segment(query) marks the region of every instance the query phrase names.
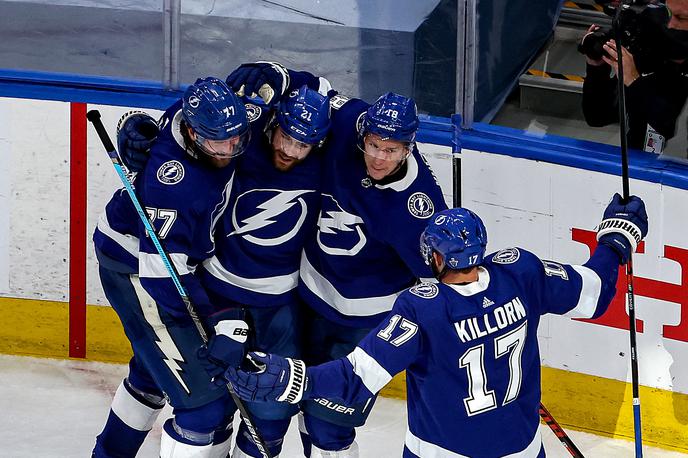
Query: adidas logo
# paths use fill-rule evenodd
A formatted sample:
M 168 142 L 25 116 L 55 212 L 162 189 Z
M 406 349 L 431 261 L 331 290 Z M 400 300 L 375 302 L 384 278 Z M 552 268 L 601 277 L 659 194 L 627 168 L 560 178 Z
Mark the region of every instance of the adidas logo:
M 483 300 L 483 305 L 482 303 L 483 308 L 486 308 L 491 306 L 494 305 L 494 302 L 486 297 L 484 297 Z

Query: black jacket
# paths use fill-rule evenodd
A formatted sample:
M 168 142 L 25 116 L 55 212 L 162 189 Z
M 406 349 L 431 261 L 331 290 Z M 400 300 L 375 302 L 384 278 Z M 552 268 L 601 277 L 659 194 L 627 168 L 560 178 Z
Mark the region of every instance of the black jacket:
M 641 76 L 629 86 L 625 88 L 629 135 L 628 144 L 629 148 L 643 149 L 648 124 L 668 140 L 675 135 L 676 121 L 688 96 L 688 61 L 681 64 L 667 62 L 655 72 Z M 595 66 L 588 64 L 583 89 L 583 113 L 588 124 L 593 127 L 601 127 L 618 121 L 617 78 L 611 76 L 611 67 L 606 64 Z

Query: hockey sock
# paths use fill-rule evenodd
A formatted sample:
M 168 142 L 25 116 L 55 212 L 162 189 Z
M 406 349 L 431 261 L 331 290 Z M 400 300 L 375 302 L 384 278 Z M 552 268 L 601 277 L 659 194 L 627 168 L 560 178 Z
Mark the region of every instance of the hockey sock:
M 277 420 L 266 420 L 254 417 L 254 422 L 256 427 L 260 432 L 272 455 L 276 458 L 281 451 L 284 437 L 288 429 L 290 422 L 290 418 Z M 252 439 L 243 421 L 240 425 L 237 435 L 235 451 L 231 458 L 255 457 L 259 458 L 262 456 Z
M 102 432 L 96 437 L 96 443 L 92 456 L 96 458 L 127 457 L 135 457 L 145 438 L 152 427 L 163 407 L 162 400 L 147 399 L 143 394 L 136 391 L 125 379 L 118 388 L 113 400 L 108 418 Z

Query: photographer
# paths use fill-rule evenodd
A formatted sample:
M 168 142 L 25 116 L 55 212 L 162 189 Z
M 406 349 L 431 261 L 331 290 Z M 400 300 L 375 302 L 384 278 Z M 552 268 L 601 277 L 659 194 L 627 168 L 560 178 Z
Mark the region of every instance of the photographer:
M 639 2 L 623 11 L 620 21 L 623 61 L 623 82 L 625 86 L 626 108 L 628 115 L 628 147 L 661 154 L 667 141 L 674 136 L 678 117 L 688 96 L 688 39 L 688 0 L 667 0 L 666 6 L 647 2 Z M 586 55 L 586 76 L 583 87 L 583 113 L 588 124 L 593 127 L 601 127 L 619 121 L 617 76 L 618 72 L 618 57 L 612 32 L 603 32 L 597 25 L 592 25 L 580 43 L 579 51 Z

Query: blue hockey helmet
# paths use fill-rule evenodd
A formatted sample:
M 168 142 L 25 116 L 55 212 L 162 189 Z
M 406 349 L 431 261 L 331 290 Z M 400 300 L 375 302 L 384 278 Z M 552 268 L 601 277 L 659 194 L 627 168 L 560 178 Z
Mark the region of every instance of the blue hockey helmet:
M 212 77 L 199 79 L 187 88 L 182 98 L 182 114 L 185 122 L 196 134 L 195 143 L 203 153 L 219 158 L 235 156 L 243 152 L 247 145 L 250 137 L 250 127 L 245 106 L 231 89 L 222 80 Z
M 288 135 L 299 142 L 312 145 L 321 145 L 331 127 L 329 98 L 304 85 L 300 88 L 291 92 L 280 104 L 276 116 L 277 121 L 282 130 Z
M 419 120 L 417 114 L 417 108 L 414 100 L 395 93 L 390 92 L 378 98 L 376 102 L 367 109 L 359 133 L 361 137 L 369 133 L 375 134 L 379 136 L 384 140 L 394 140 L 406 143 L 413 143 L 415 140 L 416 132 L 419 125 Z
M 467 268 L 481 264 L 486 251 L 487 239 L 487 231 L 480 217 L 468 209 L 462 208 L 454 208 L 441 211 L 435 214 L 420 238 L 420 247 L 422 255 L 427 265 L 433 265 L 432 253 L 436 252 L 443 256 L 446 268 L 456 270 Z

